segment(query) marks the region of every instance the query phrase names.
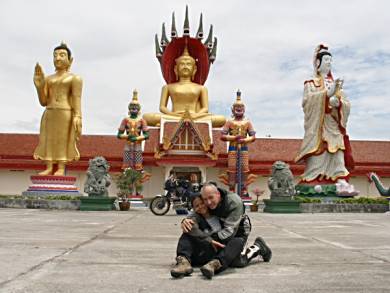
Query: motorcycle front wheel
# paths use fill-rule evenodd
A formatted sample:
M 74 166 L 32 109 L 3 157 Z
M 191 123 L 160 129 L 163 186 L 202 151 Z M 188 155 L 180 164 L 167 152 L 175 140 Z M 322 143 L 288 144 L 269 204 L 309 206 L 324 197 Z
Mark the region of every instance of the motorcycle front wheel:
M 167 197 L 163 196 L 155 196 L 157 197 L 153 198 L 151 202 L 149 207 L 152 213 L 158 216 L 160 216 L 164 215 L 169 211 L 171 203 L 169 199 Z

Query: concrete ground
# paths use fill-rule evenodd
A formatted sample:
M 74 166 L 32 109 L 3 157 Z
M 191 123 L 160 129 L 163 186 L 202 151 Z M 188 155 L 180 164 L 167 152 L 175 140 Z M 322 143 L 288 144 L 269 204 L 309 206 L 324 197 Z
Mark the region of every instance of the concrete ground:
M 273 250 L 273 257 L 270 263 L 263 263 L 259 259 L 243 269 L 230 269 L 211 280 L 204 279 L 197 268 L 191 277 L 176 280 L 171 278 L 169 271 L 174 262 L 176 243 L 180 233 L 179 223 L 182 217 L 171 214 L 159 218 L 147 210 L 132 210 L 128 212 L 95 212 L 7 209 L 0 209 L 0 292 L 165 292 L 175 293 L 182 292 L 384 292 L 390 292 L 390 214 L 277 214 L 249 213 L 253 226 L 250 242 L 258 235 L 262 235 Z

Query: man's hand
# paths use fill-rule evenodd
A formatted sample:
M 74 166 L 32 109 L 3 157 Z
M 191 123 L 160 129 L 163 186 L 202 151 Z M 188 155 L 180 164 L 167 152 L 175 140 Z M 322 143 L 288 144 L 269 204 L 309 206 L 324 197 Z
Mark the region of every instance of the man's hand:
M 194 221 L 190 219 L 184 219 L 181 223 L 181 227 L 184 233 L 186 233 L 190 232 L 194 223 Z
M 225 248 L 225 245 L 215 240 L 213 240 L 212 239 L 211 244 L 215 250 L 216 252 L 218 249 L 222 249 Z

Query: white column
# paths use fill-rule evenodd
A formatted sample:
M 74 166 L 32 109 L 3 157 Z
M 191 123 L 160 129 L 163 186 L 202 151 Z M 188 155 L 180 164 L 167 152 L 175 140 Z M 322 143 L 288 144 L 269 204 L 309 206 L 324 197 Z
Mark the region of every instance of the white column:
M 166 166 L 165 167 L 165 176 L 164 183 L 169 177 L 170 173 L 173 168 L 173 167 L 172 165 L 168 165 Z
M 207 182 L 207 178 L 206 167 L 198 167 L 201 173 L 202 178 L 202 182 L 200 183 L 204 183 Z

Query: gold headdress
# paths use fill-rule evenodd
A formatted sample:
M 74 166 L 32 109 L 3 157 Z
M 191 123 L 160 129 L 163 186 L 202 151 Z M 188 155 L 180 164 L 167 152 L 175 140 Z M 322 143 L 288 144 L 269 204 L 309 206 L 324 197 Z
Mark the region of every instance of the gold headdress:
M 237 105 L 241 105 L 245 106 L 241 99 L 241 92 L 238 88 L 237 93 L 236 100 L 234 104 L 233 103 L 233 107 Z
M 181 58 L 189 58 L 193 60 L 195 65 L 196 63 L 195 57 L 194 59 L 189 53 L 187 45 L 187 43 L 184 48 L 183 53 L 174 61 L 178 62 Z
M 129 104 L 129 108 L 132 105 L 138 105 L 140 109 L 141 106 L 138 100 L 138 93 L 136 89 L 133 90 L 133 95 L 132 99 Z

